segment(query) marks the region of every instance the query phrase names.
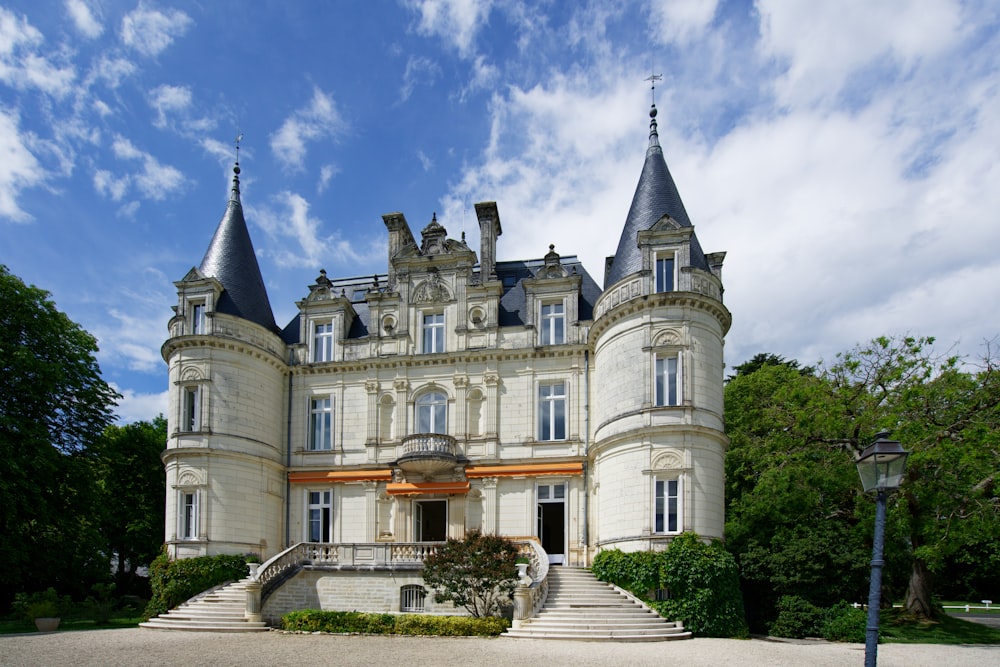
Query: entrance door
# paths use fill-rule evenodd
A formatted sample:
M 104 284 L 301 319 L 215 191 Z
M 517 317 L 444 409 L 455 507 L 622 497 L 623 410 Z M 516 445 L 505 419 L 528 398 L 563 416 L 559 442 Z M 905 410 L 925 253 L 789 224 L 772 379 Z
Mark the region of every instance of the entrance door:
M 536 489 L 537 507 L 537 533 L 542 547 L 548 555 L 550 564 L 565 564 L 566 540 L 565 484 L 550 484 L 548 485 L 538 485 Z
M 413 505 L 414 523 L 414 539 L 418 542 L 446 541 L 447 537 L 447 500 L 428 500 L 426 501 L 414 501 Z

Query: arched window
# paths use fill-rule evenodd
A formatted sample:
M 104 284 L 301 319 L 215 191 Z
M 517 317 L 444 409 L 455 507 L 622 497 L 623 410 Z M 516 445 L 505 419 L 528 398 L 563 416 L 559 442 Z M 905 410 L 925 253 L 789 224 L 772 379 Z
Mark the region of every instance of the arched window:
M 438 433 L 443 434 L 447 433 L 447 397 L 442 391 L 430 391 L 423 394 L 415 401 L 415 424 L 417 433 Z

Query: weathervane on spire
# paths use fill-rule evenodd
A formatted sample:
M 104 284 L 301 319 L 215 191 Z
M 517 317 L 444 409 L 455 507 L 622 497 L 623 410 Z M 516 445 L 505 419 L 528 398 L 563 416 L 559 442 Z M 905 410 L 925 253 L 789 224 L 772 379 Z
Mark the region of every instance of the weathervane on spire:
M 239 155 L 240 143 L 243 139 L 243 135 L 242 130 L 238 129 L 236 137 L 234 141 L 235 145 L 236 157 L 236 163 L 238 166 L 239 160 Z
M 652 103 L 655 107 L 655 83 L 663 78 L 661 74 L 652 74 L 644 80 L 651 82 L 651 91 Z

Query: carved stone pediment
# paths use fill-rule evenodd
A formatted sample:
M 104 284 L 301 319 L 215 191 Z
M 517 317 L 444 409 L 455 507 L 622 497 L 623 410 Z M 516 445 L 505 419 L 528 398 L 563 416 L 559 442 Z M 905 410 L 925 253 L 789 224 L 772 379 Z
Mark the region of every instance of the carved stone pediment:
M 206 278 L 200 271 L 197 267 L 192 267 L 185 275 L 181 282 L 193 282 L 203 280 Z
M 653 231 L 659 231 L 680 229 L 682 225 L 676 220 L 665 214 L 655 223 L 651 229 Z
M 451 293 L 437 271 L 432 269 L 429 273 L 428 277 L 417 285 L 413 291 L 413 295 L 411 300 L 415 303 L 439 303 L 451 301 L 452 299 Z

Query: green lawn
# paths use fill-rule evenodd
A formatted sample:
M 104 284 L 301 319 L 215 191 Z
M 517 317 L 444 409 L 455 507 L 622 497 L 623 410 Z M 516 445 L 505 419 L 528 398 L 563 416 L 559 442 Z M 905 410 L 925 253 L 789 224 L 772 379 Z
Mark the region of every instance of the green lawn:
M 112 618 L 106 623 L 98 625 L 93 619 L 65 619 L 61 621 L 57 632 L 102 629 L 134 628 L 143 620 L 140 616 Z M 4 618 L 0 623 L 0 634 L 11 634 L 37 632 L 33 622 L 22 619 L 13 620 Z
M 1000 644 L 1000 629 L 996 629 L 977 623 L 946 615 L 938 622 L 928 623 L 917 623 L 904 619 L 897 609 L 881 613 L 880 629 L 883 641 L 887 643 L 965 644 Z

